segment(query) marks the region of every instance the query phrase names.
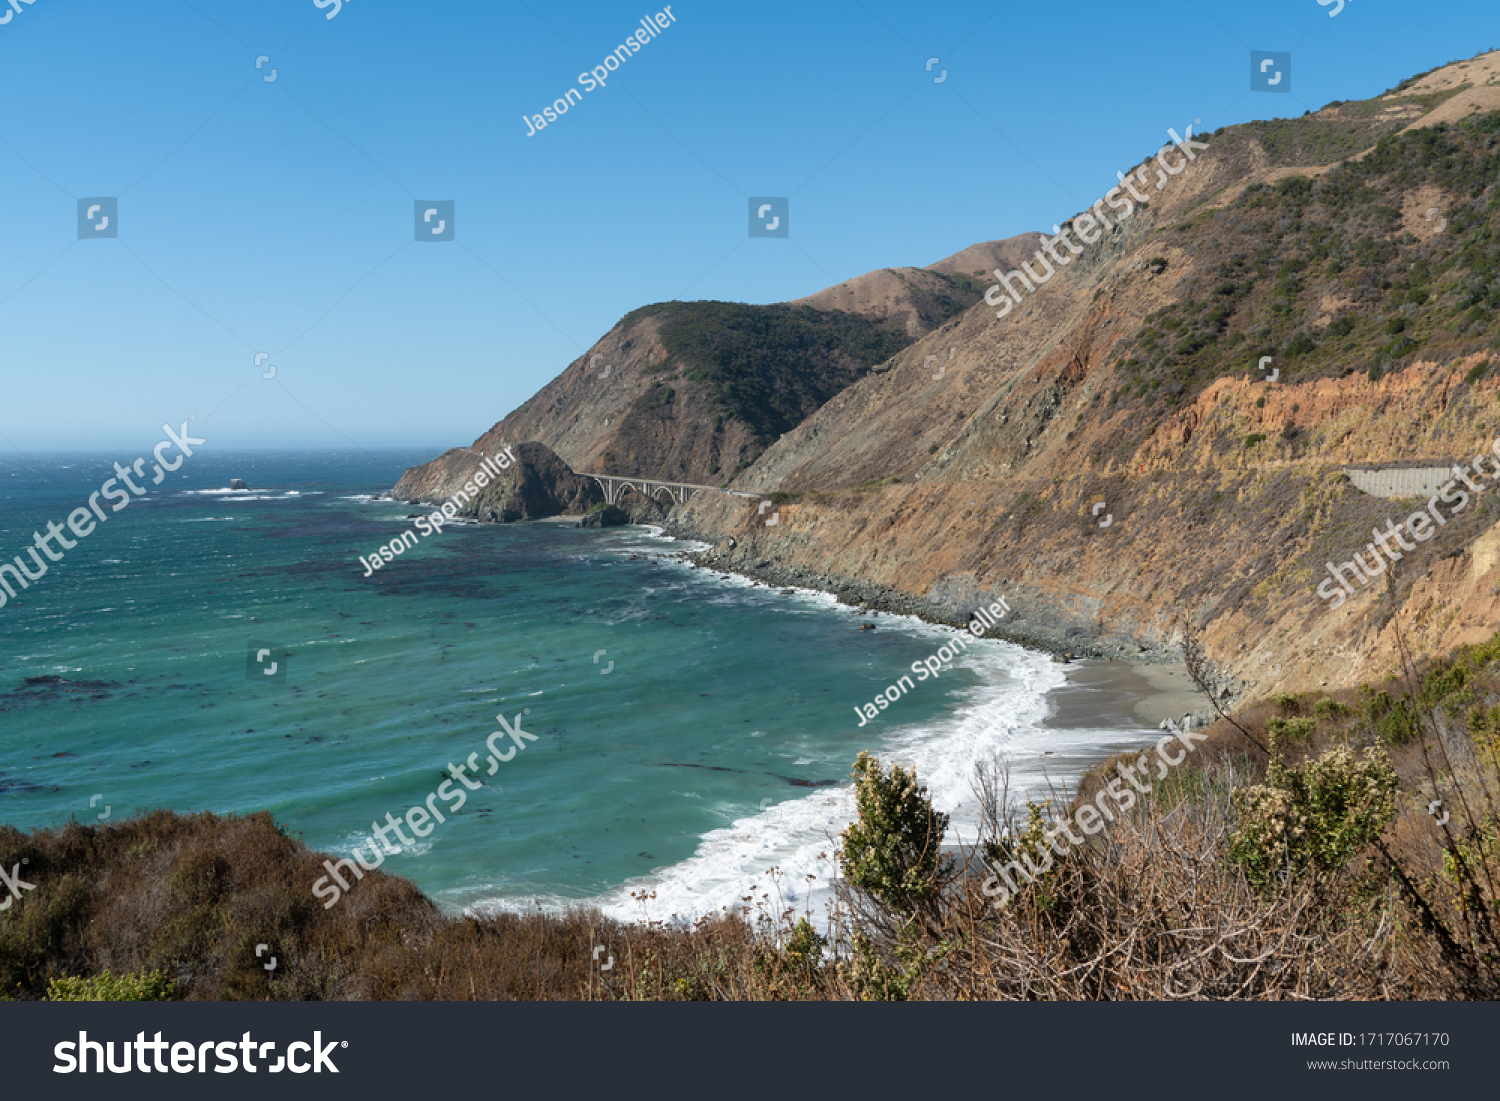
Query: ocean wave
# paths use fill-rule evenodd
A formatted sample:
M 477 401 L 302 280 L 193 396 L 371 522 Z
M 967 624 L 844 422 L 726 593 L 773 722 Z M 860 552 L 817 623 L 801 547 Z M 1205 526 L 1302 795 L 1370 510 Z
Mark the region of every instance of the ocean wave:
M 329 847 L 328 851 L 339 857 L 354 858 L 356 849 L 372 860 L 376 854 L 376 846 L 383 855 L 382 864 L 397 856 L 424 856 L 432 850 L 434 841 L 420 840 L 408 845 L 388 840 L 384 845 L 370 832 L 350 832 Z
M 1027 799 L 1044 802 L 1053 791 L 1075 783 L 1090 760 L 1150 741 L 1154 732 L 1144 729 L 1054 729 L 1046 726 L 1050 693 L 1066 683 L 1066 673 L 1047 656 L 998 642 L 954 662 L 981 675 L 984 683 L 963 689 L 957 708 L 936 722 L 898 728 L 870 748 L 886 767 L 896 763 L 915 770 L 937 809 L 951 816 L 946 845 L 974 846 L 980 830 L 980 807 L 972 786 L 976 764 L 998 758 L 1008 765 L 1012 806 L 1022 807 Z M 790 907 L 825 927 L 837 872 L 831 856 L 843 829 L 857 817 L 852 786 L 846 785 L 784 802 L 706 834 L 691 858 L 630 881 L 590 902 L 620 920 L 690 920 L 708 913 L 765 907 L 773 914 Z M 936 635 L 952 637 L 950 629 L 919 624 Z M 631 895 L 645 890 L 656 897 L 643 904 Z
M 213 488 L 211 489 L 189 490 L 180 491 L 177 495 L 187 497 L 203 496 L 221 498 L 227 501 L 262 500 L 283 500 L 299 498 L 304 495 L 300 491 L 292 490 L 281 492 L 271 489 L 235 489 Z M 310 496 L 322 495 L 318 492 L 311 492 Z

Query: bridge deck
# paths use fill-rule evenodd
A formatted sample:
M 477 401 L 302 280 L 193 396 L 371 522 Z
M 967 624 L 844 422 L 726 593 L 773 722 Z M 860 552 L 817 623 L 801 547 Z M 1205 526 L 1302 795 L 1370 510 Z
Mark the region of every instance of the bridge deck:
M 677 494 L 681 503 L 685 503 L 688 491 L 697 490 L 707 490 L 750 499 L 757 499 L 762 495 L 727 489 L 723 487 L 689 483 L 680 483 L 661 479 L 619 475 L 608 475 L 577 471 L 578 476 L 593 478 L 604 489 L 607 503 L 614 504 L 618 499 L 620 492 L 627 488 L 637 488 L 649 496 L 659 489 L 664 488 Z

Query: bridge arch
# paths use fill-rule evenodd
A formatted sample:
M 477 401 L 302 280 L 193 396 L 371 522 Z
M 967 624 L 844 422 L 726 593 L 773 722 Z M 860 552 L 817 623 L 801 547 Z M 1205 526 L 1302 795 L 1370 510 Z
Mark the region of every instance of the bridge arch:
M 731 492 L 714 487 L 627 476 L 617 476 L 578 472 L 579 476 L 592 478 L 603 489 L 607 505 L 617 504 L 624 490 L 628 488 L 655 499 L 664 489 L 669 499 L 678 504 L 685 504 L 692 491 L 702 489 L 717 489 L 721 492 Z

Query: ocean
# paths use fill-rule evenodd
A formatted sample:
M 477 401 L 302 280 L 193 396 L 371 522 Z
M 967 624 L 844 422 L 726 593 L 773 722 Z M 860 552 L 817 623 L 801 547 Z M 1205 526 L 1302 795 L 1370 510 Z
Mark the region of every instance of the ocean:
M 47 543 L 63 557 L 0 608 L 0 822 L 23 829 L 109 821 L 159 808 L 241 814 L 265 811 L 311 847 L 341 856 L 370 851 L 372 826 L 421 805 L 477 752 L 480 785 L 424 835 L 395 836 L 382 870 L 408 878 L 450 913 L 597 905 L 621 919 L 687 919 L 759 896 L 817 913 L 826 899 L 837 835 L 854 814 L 849 771 L 860 750 L 913 767 L 953 822 L 949 840 L 973 843 L 977 813 L 971 782 L 975 762 L 1000 753 L 1011 763 L 1012 792 L 1044 797 L 1049 783 L 1074 779 L 1086 762 L 1148 737 L 1130 723 L 1063 731 L 1046 726 L 1049 693 L 1065 684 L 1064 666 L 1005 642 L 982 640 L 862 727 L 855 711 L 954 636 L 952 631 L 900 616 L 863 616 L 822 593 L 782 591 L 695 568 L 671 557 L 686 546 L 648 528 L 583 529 L 564 521 L 446 527 L 368 578 L 359 560 L 411 527 L 412 506 L 372 498 L 438 450 L 216 453 L 204 448 L 154 487 L 148 458 L 143 495 L 82 538 Z M 13 454 L 0 456 L 0 563 L 20 555 L 33 575 L 32 534 L 62 524 L 133 454 Z M 488 773 L 486 743 L 502 715 L 536 738 Z

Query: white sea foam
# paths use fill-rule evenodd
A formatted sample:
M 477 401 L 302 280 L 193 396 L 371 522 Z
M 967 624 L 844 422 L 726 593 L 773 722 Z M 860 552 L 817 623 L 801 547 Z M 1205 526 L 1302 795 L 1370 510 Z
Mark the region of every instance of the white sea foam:
M 370 831 L 356 832 L 347 834 L 327 850 L 336 856 L 354 858 L 356 848 L 367 857 L 373 859 L 376 848 L 387 859 L 396 856 L 423 856 L 432 850 L 434 842 L 429 840 L 419 840 L 408 845 L 390 839 L 390 832 L 386 835 L 388 840 L 384 844 Z
M 1011 799 L 1045 801 L 1052 785 L 1076 781 L 1084 766 L 1077 762 L 1148 742 L 1153 732 L 1143 729 L 1056 730 L 1044 727 L 1048 693 L 1066 683 L 1066 674 L 1046 656 L 1007 643 L 990 642 L 957 659 L 956 664 L 980 673 L 984 683 L 964 690 L 957 709 L 936 722 L 898 727 L 869 748 L 883 763 L 914 767 L 937 809 L 951 815 L 947 844 L 974 845 L 978 834 L 979 806 L 971 786 L 975 764 L 998 755 L 1010 764 Z M 704 836 L 692 858 L 626 883 L 594 901 L 606 914 L 624 920 L 685 920 L 719 910 L 744 908 L 744 897 L 769 895 L 767 903 L 775 913 L 787 905 L 823 924 L 836 870 L 831 858 L 839 834 L 856 816 L 852 787 L 845 785 L 779 804 Z M 953 632 L 902 617 L 913 630 L 951 639 Z M 630 894 L 644 890 L 657 896 L 643 905 Z M 1049 766 L 1046 751 L 1075 763 Z M 779 889 L 766 873 L 773 867 L 780 871 Z
M 214 488 L 210 489 L 190 490 L 180 491 L 180 496 L 201 496 L 221 498 L 227 501 L 266 500 L 280 500 L 295 499 L 304 495 L 299 491 L 292 490 L 280 491 L 269 489 L 237 489 Z M 314 496 L 322 494 L 315 491 L 309 494 Z
M 1046 727 L 1049 693 L 1067 683 L 1064 668 L 1043 655 L 998 640 L 972 643 L 952 664 L 979 674 L 979 685 L 959 688 L 948 676 L 922 684 L 923 690 L 952 692 L 954 707 L 945 715 L 930 722 L 872 728 L 869 749 L 886 765 L 913 766 L 937 808 L 951 816 L 947 844 L 974 845 L 978 834 L 979 804 L 971 786 L 976 763 L 999 756 L 1010 765 L 1010 795 L 1014 804 L 1046 800 L 1053 789 L 1074 783 L 1089 762 L 1153 740 L 1155 732 L 1144 728 L 1059 730 Z M 594 905 L 621 921 L 689 920 L 715 911 L 745 909 L 747 895 L 776 914 L 790 906 L 823 927 L 837 869 L 832 858 L 841 832 L 856 816 L 852 787 L 846 783 L 776 804 L 704 835 L 690 858 L 633 879 L 597 898 L 501 897 L 472 903 L 467 909 L 476 913 L 559 911 L 582 904 Z M 724 604 L 753 599 L 757 583 L 734 573 L 728 579 L 670 556 L 659 556 L 663 564 L 679 567 L 690 585 L 714 584 L 709 603 Z M 826 614 L 831 608 L 856 617 L 859 612 L 820 590 L 774 585 L 771 606 L 790 614 Z M 933 640 L 933 651 L 955 637 L 955 630 L 906 616 L 884 613 L 861 620 Z M 655 531 L 643 535 L 637 528 L 629 542 L 630 549 L 655 550 L 668 540 Z M 899 702 L 881 717 L 887 724 L 900 722 Z M 642 892 L 656 896 L 646 901 L 631 897 Z

